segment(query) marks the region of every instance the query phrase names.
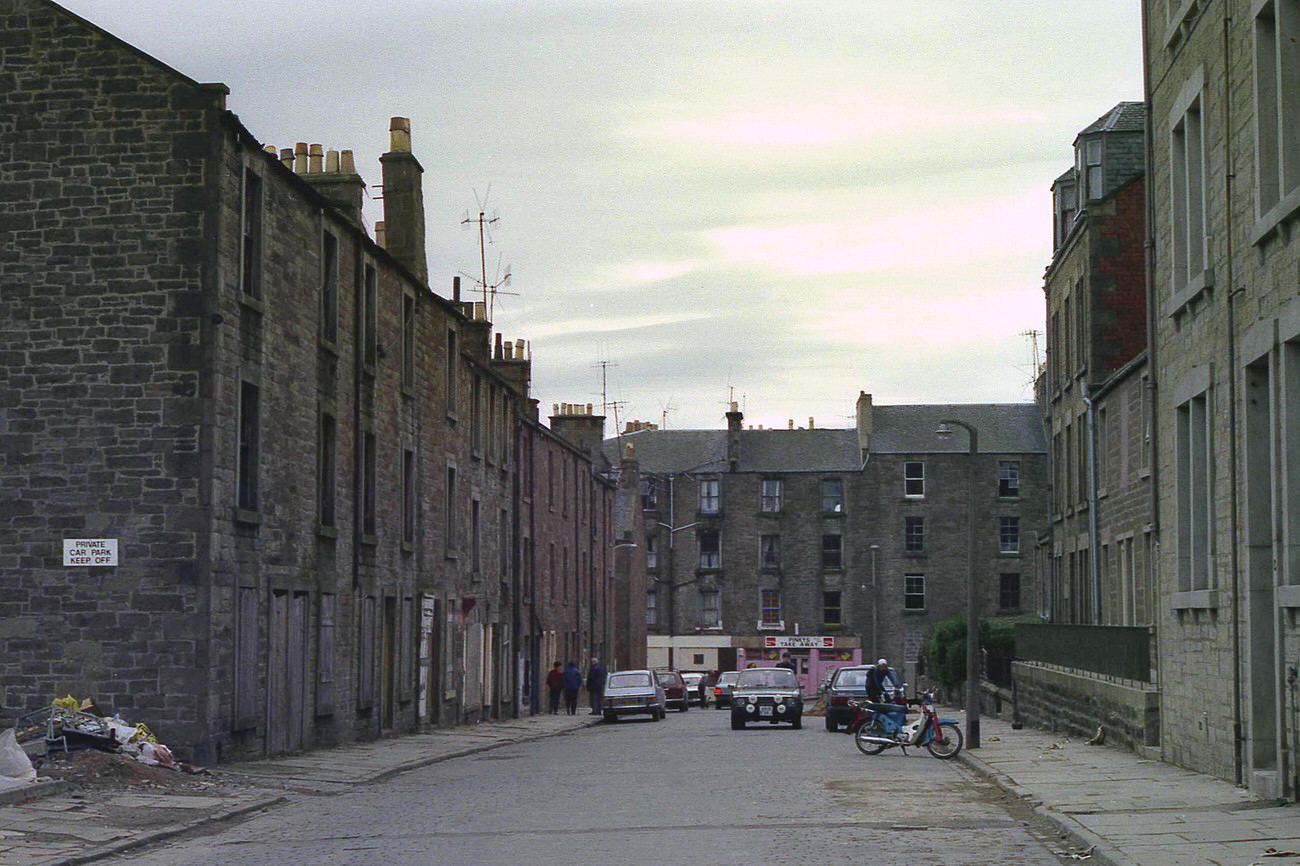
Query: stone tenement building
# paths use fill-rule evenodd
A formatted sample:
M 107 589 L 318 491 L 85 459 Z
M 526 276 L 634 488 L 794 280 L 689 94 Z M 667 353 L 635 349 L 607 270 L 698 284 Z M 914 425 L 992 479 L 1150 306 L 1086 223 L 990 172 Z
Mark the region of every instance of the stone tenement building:
M 1121 102 L 1078 134 L 1074 142 L 1074 166 L 1053 183 L 1054 253 L 1046 273 L 1047 363 L 1038 386 L 1051 441 L 1052 494 L 1046 587 L 1050 625 L 1019 626 L 1015 674 L 1018 718 L 1028 723 L 1090 737 L 1101 724 L 1111 743 L 1145 747 L 1159 743 L 1158 680 L 1152 677 L 1151 634 L 1156 623 L 1155 526 L 1151 460 L 1152 384 L 1147 362 L 1146 270 L 1145 109 L 1142 103 Z M 1115 664 L 1103 647 L 1131 647 L 1131 664 Z
M 1047 458 L 1039 409 L 1033 404 L 876 406 L 865 392 L 858 399 L 856 427 L 845 429 L 793 429 L 744 429 L 742 413 L 732 407 L 725 430 L 659 430 L 642 424 L 606 444 L 607 456 L 632 449 L 641 489 L 641 528 L 620 525 L 618 534 L 638 543 L 647 574 L 647 617 L 650 663 L 704 671 L 773 663 L 787 649 L 795 658 L 806 689 L 813 691 L 828 668 L 885 655 L 915 683 L 923 640 L 933 623 L 965 614 L 970 561 L 968 503 L 975 496 L 974 561 L 985 616 L 1037 613 L 1040 600 L 1033 545 L 1047 522 Z M 945 441 L 937 432 L 943 421 L 965 422 L 979 436 L 973 464 L 965 431 Z
M 236 753 L 280 752 L 432 724 L 525 713 L 535 700 L 534 673 L 552 657 L 606 654 L 614 648 L 613 513 L 617 489 L 593 454 L 543 426 L 529 394 L 528 347 L 494 337 L 480 306 L 440 297 L 427 287 L 421 166 L 411 150 L 409 123 L 396 117 L 382 162 L 385 217 L 381 245 L 360 225 L 364 185 L 348 152 L 265 148 L 225 107 L 226 87 L 196 82 L 50 2 L 12 0 L 0 6 L 0 187 L 7 205 L 0 217 L 0 487 L 0 715 L 13 718 L 69 693 L 148 724 L 184 757 L 206 763 Z
M 1294 687 L 1300 664 L 1300 287 L 1300 239 L 1296 232 L 1300 206 L 1300 65 L 1294 46 L 1300 38 L 1300 13 L 1294 0 L 1149 0 L 1143 3 L 1150 126 L 1151 360 L 1156 389 L 1154 478 L 1160 519 L 1158 620 L 1163 755 L 1172 762 L 1244 784 L 1263 797 L 1300 795 L 1300 692 Z
M 1074 145 L 1076 167 L 1053 183 L 1055 250 L 1045 278 L 1048 330 L 1045 391 L 1053 470 L 1051 570 L 1048 582 L 1048 606 L 1054 622 L 1129 626 L 1154 624 L 1154 581 L 1148 428 L 1149 384 L 1146 376 L 1144 134 L 1144 105 L 1122 102 L 1077 135 Z

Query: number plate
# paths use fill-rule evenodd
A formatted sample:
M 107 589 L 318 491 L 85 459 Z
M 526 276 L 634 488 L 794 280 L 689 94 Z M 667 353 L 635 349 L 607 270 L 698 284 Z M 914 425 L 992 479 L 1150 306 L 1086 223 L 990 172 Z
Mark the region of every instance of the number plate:
M 759 715 L 763 717 L 769 717 L 773 715 L 774 706 L 768 705 L 764 705 L 759 707 Z
M 624 707 L 635 706 L 640 702 L 635 698 L 616 698 L 612 701 L 614 706 Z

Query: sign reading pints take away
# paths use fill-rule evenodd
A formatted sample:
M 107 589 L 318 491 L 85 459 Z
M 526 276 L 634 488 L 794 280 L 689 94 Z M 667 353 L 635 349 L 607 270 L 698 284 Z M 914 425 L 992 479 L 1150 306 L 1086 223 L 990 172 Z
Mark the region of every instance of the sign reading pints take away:
M 118 539 L 63 539 L 64 558 L 63 565 L 68 566 L 118 566 Z
M 764 648 L 835 648 L 835 636 L 764 636 Z

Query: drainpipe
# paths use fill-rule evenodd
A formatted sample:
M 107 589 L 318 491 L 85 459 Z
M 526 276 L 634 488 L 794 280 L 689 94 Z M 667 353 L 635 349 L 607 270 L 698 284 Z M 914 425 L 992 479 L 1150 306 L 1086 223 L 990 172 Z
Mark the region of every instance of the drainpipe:
M 1234 779 L 1238 786 L 1243 785 L 1245 764 L 1244 757 L 1245 742 L 1242 703 L 1242 679 L 1241 590 L 1239 551 L 1238 440 L 1236 319 L 1234 301 L 1240 290 L 1234 284 L 1233 253 L 1233 188 L 1235 171 L 1232 148 L 1225 145 L 1225 204 L 1224 259 L 1227 293 L 1228 342 L 1227 349 L 1229 443 L 1233 451 L 1229 463 L 1229 506 L 1230 510 L 1229 561 L 1232 591 L 1232 629 L 1233 741 Z M 1225 139 L 1231 135 L 1231 16 L 1223 18 L 1224 96 L 1224 119 Z M 1279 729 L 1279 735 L 1285 742 L 1285 733 Z
M 1086 377 L 1081 382 L 1081 396 L 1086 408 L 1087 461 L 1089 512 L 1089 576 L 1091 588 L 1092 608 L 1092 625 L 1102 625 L 1101 604 L 1100 570 L 1098 558 L 1099 542 L 1098 536 L 1097 449 L 1095 417 L 1096 413 L 1094 403 L 1090 396 L 1090 390 Z

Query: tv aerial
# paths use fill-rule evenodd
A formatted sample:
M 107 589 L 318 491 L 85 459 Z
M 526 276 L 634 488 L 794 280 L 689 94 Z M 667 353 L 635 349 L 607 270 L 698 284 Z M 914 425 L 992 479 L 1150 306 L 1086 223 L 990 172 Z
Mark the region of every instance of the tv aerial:
M 488 214 L 487 205 L 491 190 L 490 182 L 481 200 L 475 188 L 474 193 L 478 208 L 477 216 L 472 216 L 467 211 L 460 224 L 467 229 L 473 226 L 477 226 L 480 257 L 480 275 L 476 277 L 463 271 L 459 273 L 478 285 L 482 293 L 484 306 L 490 322 L 493 318 L 496 295 L 516 295 L 519 293 L 502 291 L 511 281 L 511 266 L 507 265 L 503 274 L 500 265 L 501 256 L 498 255 L 497 269 L 494 282 L 489 282 L 486 269 L 486 246 L 493 243 L 492 232 L 493 228 L 499 221 L 499 216 L 494 212 Z

